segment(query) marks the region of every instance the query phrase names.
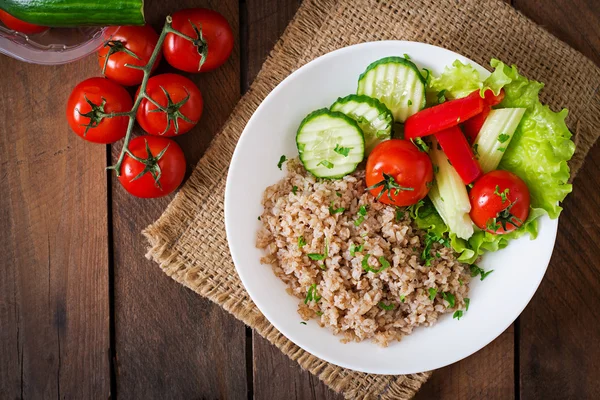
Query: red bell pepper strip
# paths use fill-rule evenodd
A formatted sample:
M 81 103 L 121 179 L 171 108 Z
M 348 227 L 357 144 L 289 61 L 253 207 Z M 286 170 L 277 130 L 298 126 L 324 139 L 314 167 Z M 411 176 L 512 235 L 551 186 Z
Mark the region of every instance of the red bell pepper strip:
M 442 131 L 435 134 L 436 139 L 450 162 L 466 185 L 474 181 L 483 174 L 481 167 L 476 159 L 470 146 L 462 132 L 458 126 L 453 127 Z
M 502 89 L 496 97 L 491 89 L 487 89 L 484 93 L 484 101 L 490 106 L 494 106 L 500 104 L 504 98 L 505 94 L 504 89 Z
M 466 121 L 462 125 L 463 131 L 469 143 L 473 144 L 491 110 L 491 106 L 485 105 L 482 112 Z
M 409 117 L 405 122 L 404 131 L 405 135 L 405 139 L 412 139 L 433 134 L 455 126 L 473 117 L 478 114 L 483 110 L 485 103 L 478 90 L 463 98 L 452 100 L 433 107 L 427 108 Z

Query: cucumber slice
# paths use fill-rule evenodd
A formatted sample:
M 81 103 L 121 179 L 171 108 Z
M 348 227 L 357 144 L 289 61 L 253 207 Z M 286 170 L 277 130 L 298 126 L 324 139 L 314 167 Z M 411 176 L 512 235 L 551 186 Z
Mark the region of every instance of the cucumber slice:
M 378 100 L 364 95 L 358 95 L 352 94 L 339 99 L 331 106 L 331 110 L 341 112 L 356 121 L 364 134 L 365 146 L 365 154 L 369 154 L 374 147 L 380 142 L 391 138 L 393 120 L 393 116 L 390 110 L 382 103 Z
M 376 98 L 386 105 L 392 112 L 395 121 L 403 122 L 409 117 L 425 107 L 426 103 L 426 93 L 425 89 L 426 81 L 415 64 L 405 58 L 393 56 L 380 59 L 370 64 L 365 71 L 359 78 L 357 93 Z
M 355 121 L 344 114 L 326 109 L 320 109 L 310 113 L 301 123 L 296 134 L 296 141 L 300 159 L 306 169 L 318 178 L 340 178 L 353 172 L 364 157 L 364 139 L 363 132 Z

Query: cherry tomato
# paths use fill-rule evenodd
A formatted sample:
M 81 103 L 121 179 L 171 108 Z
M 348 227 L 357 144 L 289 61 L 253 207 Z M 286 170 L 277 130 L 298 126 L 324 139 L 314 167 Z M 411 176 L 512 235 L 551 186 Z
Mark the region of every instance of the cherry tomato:
M 90 142 L 108 144 L 119 140 L 125 136 L 129 120 L 128 116 L 123 116 L 110 118 L 102 117 L 102 115 L 114 112 L 126 112 L 131 110 L 133 105 L 130 95 L 123 87 L 105 78 L 95 77 L 81 82 L 74 88 L 68 99 L 66 111 L 68 122 L 71 128 L 77 135 Z
M 119 181 L 128 192 L 135 196 L 143 198 L 153 198 L 165 196 L 174 191 L 182 183 L 186 169 L 186 164 L 183 152 L 177 143 L 170 139 L 166 138 L 146 135 L 134 138 L 129 144 L 129 151 L 133 156 L 126 154 L 121 167 Z
M 150 101 L 143 99 L 137 112 L 136 118 L 141 127 L 149 134 L 169 137 L 185 133 L 194 127 L 201 117 L 203 108 L 203 99 L 200 91 L 194 83 L 189 79 L 177 74 L 161 74 L 148 79 L 146 90 L 147 95 L 162 107 L 164 111 L 157 111 L 158 107 Z
M 20 20 L 16 18 L 4 11 L 0 9 L 0 21 L 8 28 L 12 30 L 26 34 L 34 34 L 43 32 L 49 29 L 48 27 L 41 26 L 33 24 Z
M 172 15 L 172 27 L 182 33 L 195 39 L 194 43 L 169 32 L 162 47 L 165 57 L 169 64 L 178 69 L 188 72 L 210 71 L 222 65 L 229 57 L 233 49 L 234 37 L 232 30 L 227 20 L 216 11 L 202 8 L 183 9 Z
M 384 203 L 399 206 L 408 206 L 416 203 L 427 195 L 433 180 L 433 169 L 432 164 L 427 154 L 421 151 L 409 141 L 396 139 L 391 139 L 378 144 L 369 155 L 366 166 L 366 184 L 370 193 Z
M 98 62 L 105 76 L 110 79 L 122 85 L 128 86 L 140 84 L 144 76 L 143 71 L 125 66 L 125 64 L 140 66 L 144 66 L 148 63 L 156 45 L 159 37 L 152 27 L 148 25 L 142 26 L 123 26 L 110 28 L 106 35 L 108 39 L 103 46 L 98 52 Z M 160 52 L 152 70 L 155 70 L 159 63 L 162 56 Z
M 530 204 L 530 194 L 526 184 L 516 175 L 510 172 L 501 170 L 495 170 L 486 174 L 476 181 L 469 194 L 471 205 L 470 217 L 478 227 L 492 233 L 502 234 L 510 232 L 516 229 L 524 223 L 528 216 Z

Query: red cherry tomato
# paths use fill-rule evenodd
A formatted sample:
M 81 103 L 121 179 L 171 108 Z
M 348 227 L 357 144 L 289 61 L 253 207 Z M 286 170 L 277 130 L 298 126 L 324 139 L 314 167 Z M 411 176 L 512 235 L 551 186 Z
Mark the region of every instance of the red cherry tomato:
M 529 215 L 530 201 L 530 194 L 526 184 L 516 175 L 510 172 L 501 170 L 495 170 L 486 174 L 476 181 L 469 194 L 471 205 L 470 217 L 478 227 L 492 233 L 501 234 L 511 232 L 523 224 Z
M 416 203 L 427 195 L 433 179 L 433 167 L 427 153 L 422 152 L 408 140 L 391 139 L 378 144 L 369 155 L 366 166 L 366 184 L 370 193 L 384 203 L 399 206 L 408 206 Z
M 4 11 L 0 9 L 0 20 L 6 27 L 15 31 L 20 32 L 26 34 L 34 34 L 43 32 L 49 29 L 48 27 L 41 26 L 33 24 L 20 20 L 16 18 Z
M 146 90 L 148 96 L 163 107 L 166 111 L 156 111 L 158 107 L 146 99 L 142 100 L 138 109 L 136 117 L 139 124 L 148 134 L 164 136 L 173 136 L 185 133 L 194 127 L 201 117 L 203 108 L 203 101 L 201 93 L 195 84 L 189 79 L 177 74 L 161 74 L 148 79 Z
M 167 138 L 146 135 L 134 138 L 129 144 L 129 151 L 134 157 L 126 153 L 121 166 L 119 181 L 127 191 L 135 196 L 143 198 L 153 198 L 165 196 L 174 191 L 182 183 L 186 169 L 186 164 L 183 152 L 176 142 Z
M 98 62 L 106 77 L 122 85 L 128 86 L 140 84 L 144 76 L 143 71 L 125 66 L 125 64 L 140 66 L 144 66 L 148 63 L 156 45 L 159 37 L 152 27 L 148 25 L 142 26 L 125 26 L 109 28 L 107 35 L 107 40 L 102 48 L 98 52 Z M 153 71 L 159 64 L 161 57 L 161 53 L 159 53 L 158 58 L 154 64 Z M 131 54 L 135 54 L 136 58 Z
M 180 10 L 172 15 L 172 27 L 182 33 L 195 39 L 195 44 L 172 33 L 168 34 L 163 45 L 163 50 L 165 57 L 169 64 L 178 69 L 188 72 L 210 71 L 222 65 L 229 57 L 233 49 L 234 37 L 231 27 L 225 18 L 214 10 L 198 8 Z
M 129 119 L 125 116 L 110 118 L 102 118 L 100 114 L 106 114 L 114 112 L 126 112 L 131 110 L 133 105 L 130 95 L 123 87 L 105 78 L 95 77 L 81 82 L 74 88 L 68 99 L 66 111 L 68 122 L 71 128 L 77 135 L 90 142 L 108 144 L 119 140 L 125 136 Z

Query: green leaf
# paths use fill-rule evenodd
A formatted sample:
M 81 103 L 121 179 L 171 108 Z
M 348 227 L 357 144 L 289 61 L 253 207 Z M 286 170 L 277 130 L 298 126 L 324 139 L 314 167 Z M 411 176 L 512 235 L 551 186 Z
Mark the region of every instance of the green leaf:
M 282 155 L 279 160 L 278 164 L 277 165 L 280 170 L 282 170 L 282 166 L 285 161 L 287 161 L 287 159 L 285 155 Z
M 566 109 L 556 113 L 539 101 L 539 91 L 543 88 L 543 84 L 526 78 L 519 74 L 515 66 L 509 67 L 497 60 L 492 60 L 490 65 L 510 78 L 511 82 L 504 87 L 505 95 L 500 107 L 517 107 L 526 108 L 525 113 L 500 163 L 499 168 L 513 172 L 525 181 L 530 191 L 532 208 L 543 208 L 551 218 L 557 218 L 562 209 L 559 204 L 572 190 L 572 185 L 568 183 L 570 176 L 570 171 L 567 163 L 573 155 L 575 146 L 571 139 L 571 133 L 566 126 L 565 119 L 568 113 Z
M 298 188 L 297 186 L 293 186 L 292 188 L 292 192 L 295 196 L 296 195 Z
M 452 308 L 455 306 L 455 297 L 452 293 L 448 292 L 443 292 L 442 294 L 442 298 L 449 303 L 449 307 Z
M 316 165 L 321 165 L 329 169 L 330 169 L 334 168 L 334 164 L 333 164 L 327 160 L 322 160 Z
M 298 239 L 298 247 L 301 248 L 307 244 L 303 236 L 299 236 Z
M 315 253 L 311 253 L 307 255 L 311 260 L 316 261 L 320 261 L 324 259 L 325 257 L 325 255 L 323 254 Z
M 344 207 L 334 208 L 333 209 L 334 201 L 331 201 L 329 208 L 329 211 L 331 215 L 333 215 L 338 213 L 342 213 L 346 210 L 345 209 Z
M 399 298 L 402 303 L 406 302 L 405 301 L 406 296 L 404 295 L 400 295 Z
M 505 143 L 506 141 L 510 139 L 510 135 L 502 133 L 502 134 L 499 135 L 497 140 L 501 143 Z
M 337 143 L 334 149 L 335 152 L 345 157 L 348 157 L 349 153 L 352 149 L 351 147 L 343 147 L 338 144 Z
M 428 291 L 429 295 L 429 299 L 432 301 L 434 300 L 437 294 L 438 290 L 435 288 L 429 288 Z
M 470 303 L 470 299 L 468 298 L 464 298 L 465 306 L 465 311 L 468 311 Z
M 393 310 L 394 309 L 394 305 L 393 304 L 387 305 L 385 303 L 381 302 L 377 305 L 381 308 L 387 311 Z
M 460 319 L 463 315 L 463 311 L 461 310 L 456 310 L 453 315 L 453 318 L 456 319 L 460 320 Z

